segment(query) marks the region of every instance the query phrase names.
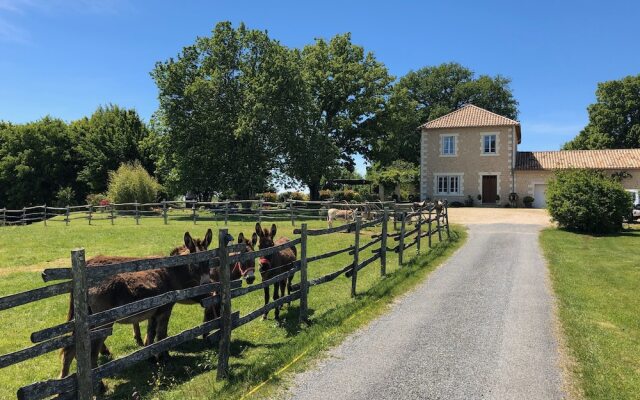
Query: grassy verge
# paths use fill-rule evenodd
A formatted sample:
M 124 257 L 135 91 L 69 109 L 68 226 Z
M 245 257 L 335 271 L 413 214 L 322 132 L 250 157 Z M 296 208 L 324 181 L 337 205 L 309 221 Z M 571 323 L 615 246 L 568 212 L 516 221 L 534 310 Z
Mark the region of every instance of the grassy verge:
M 636 229 L 616 235 L 604 236 L 583 235 L 555 229 L 548 229 L 542 232 L 541 241 L 550 269 L 554 288 L 559 304 L 559 313 L 571 355 L 577 362 L 573 367 L 573 374 L 587 399 L 638 399 L 640 392 L 640 270 L 640 230 Z
M 462 228 L 454 227 L 451 241 L 436 244 L 433 249 L 416 258 L 402 268 L 398 268 L 396 254 L 389 253 L 388 275 L 384 280 L 379 277 L 379 263 L 374 263 L 358 273 L 358 297 L 352 300 L 349 295 L 350 286 L 346 278 L 340 277 L 333 282 L 313 288 L 310 293 L 309 304 L 312 324 L 301 329 L 297 327 L 298 307 L 295 303 L 283 311 L 284 323 L 278 326 L 273 319 L 273 311 L 267 321 L 256 320 L 234 331 L 232 337 L 231 379 L 226 382 L 215 382 L 216 351 L 201 340 L 192 341 L 171 352 L 173 360 L 161 367 L 149 364 L 140 364 L 107 381 L 109 398 L 131 398 L 135 391 L 141 398 L 168 399 L 238 398 L 250 393 L 256 397 L 273 396 L 282 386 L 283 373 L 276 373 L 295 360 L 286 372 L 300 370 L 324 350 L 338 343 L 348 334 L 385 311 L 393 298 L 405 292 L 415 285 L 461 244 L 466 235 Z M 164 226 L 161 220 L 143 220 L 138 227 L 133 220 L 123 220 L 113 226 L 106 222 L 92 226 L 36 225 L 0 229 L 0 296 L 42 286 L 38 273 L 44 265 L 68 265 L 69 249 L 80 246 L 87 248 L 87 258 L 99 254 L 145 255 L 165 254 L 180 241 L 185 230 L 202 237 L 207 227 L 220 228 L 224 225 L 208 222 L 194 226 L 188 222 L 177 222 Z M 0 328 L 0 354 L 27 346 L 30 332 L 64 321 L 67 299 L 64 295 L 40 303 L 37 309 L 30 305 L 2 312 Z M 0 371 L 0 398 L 14 398 L 16 389 L 33 381 L 55 377 L 60 367 L 57 354 L 50 354 Z M 194 325 L 202 319 L 202 310 L 197 306 L 177 305 L 172 316 L 169 334 L 175 334 Z M 353 234 L 339 234 L 309 238 L 309 256 L 345 247 L 353 242 Z M 121 356 L 136 350 L 129 325 L 115 325 L 113 336 L 106 341 L 116 356 Z M 326 261 L 310 264 L 309 273 L 311 279 L 348 264 L 351 256 L 342 254 Z M 233 301 L 233 308 L 244 314 L 263 304 L 263 292 L 258 291 Z M 227 226 L 233 235 L 252 232 L 254 223 L 234 221 Z M 278 235 L 293 237 L 291 224 L 280 222 Z M 361 243 L 365 244 L 376 230 L 364 230 Z M 327 223 L 320 221 L 309 221 L 310 228 L 321 228 Z M 406 252 L 408 258 L 415 254 L 415 247 Z M 256 392 L 251 391 L 266 381 Z

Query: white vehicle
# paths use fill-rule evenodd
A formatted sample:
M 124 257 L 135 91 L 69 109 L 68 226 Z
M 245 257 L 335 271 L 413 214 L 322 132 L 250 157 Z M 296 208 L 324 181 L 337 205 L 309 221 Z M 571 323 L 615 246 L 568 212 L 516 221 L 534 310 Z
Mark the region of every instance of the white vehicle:
M 633 212 L 632 210 L 633 219 L 637 219 L 640 218 L 640 190 L 638 189 L 627 189 L 627 193 L 628 192 L 632 195 L 633 199 Z

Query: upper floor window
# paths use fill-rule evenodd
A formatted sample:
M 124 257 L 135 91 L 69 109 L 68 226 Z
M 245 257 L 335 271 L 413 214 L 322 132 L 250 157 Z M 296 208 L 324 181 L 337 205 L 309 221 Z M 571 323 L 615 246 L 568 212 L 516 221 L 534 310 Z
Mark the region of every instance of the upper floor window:
M 483 153 L 486 154 L 496 154 L 497 151 L 496 146 L 496 135 L 494 134 L 483 135 Z
M 442 145 L 441 154 L 444 155 L 456 155 L 456 136 L 450 135 L 452 136 L 443 136 L 442 139 Z

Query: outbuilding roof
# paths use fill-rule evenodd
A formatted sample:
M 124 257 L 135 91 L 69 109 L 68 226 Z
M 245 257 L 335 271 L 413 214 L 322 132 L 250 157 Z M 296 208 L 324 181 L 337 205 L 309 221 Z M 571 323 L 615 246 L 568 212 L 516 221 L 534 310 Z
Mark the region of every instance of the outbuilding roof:
M 467 104 L 459 109 L 421 125 L 420 128 L 425 129 L 459 128 L 466 127 L 512 126 L 516 127 L 518 142 L 519 144 L 521 140 L 520 122 L 519 122 L 489 111 L 471 104 Z
M 608 149 L 604 150 L 574 150 L 552 151 L 524 152 L 518 152 L 516 156 L 516 162 L 515 169 L 520 170 L 548 170 L 578 168 L 601 169 L 640 169 L 640 149 Z

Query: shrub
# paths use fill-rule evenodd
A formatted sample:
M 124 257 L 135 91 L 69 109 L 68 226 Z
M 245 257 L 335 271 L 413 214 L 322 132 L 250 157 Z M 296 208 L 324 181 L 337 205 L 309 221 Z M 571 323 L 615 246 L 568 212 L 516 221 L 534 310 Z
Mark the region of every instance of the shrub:
M 127 163 L 121 164 L 117 171 L 110 171 L 107 196 L 115 203 L 130 203 L 135 202 L 144 203 L 148 203 L 156 201 L 158 194 L 161 189 L 161 186 L 154 177 L 150 176 L 149 174 L 139 162 Z
M 319 193 L 319 199 L 324 201 L 329 199 L 332 197 L 332 193 L 331 190 L 320 190 Z
M 609 233 L 621 230 L 623 220 L 629 213 L 632 207 L 630 196 L 626 192 L 621 184 L 597 171 L 576 169 L 557 172 L 554 179 L 549 181 L 547 191 L 547 206 L 552 217 L 560 226 L 570 230 L 591 233 Z
M 347 189 L 343 191 L 336 191 L 332 194 L 334 194 L 334 200 L 337 201 L 345 201 L 350 202 L 354 201 L 356 202 L 360 202 L 362 201 L 362 197 L 359 193 L 355 191 L 350 189 Z
M 75 191 L 70 187 L 61 187 L 56 193 L 55 197 L 56 199 L 56 206 L 60 207 L 64 207 L 68 205 L 74 205 L 75 197 Z
M 523 203 L 528 204 L 530 204 L 534 202 L 534 198 L 530 196 L 525 196 L 523 199 Z
M 462 202 L 456 201 L 451 201 L 453 202 L 449 203 L 449 207 L 456 208 L 464 207 L 465 206 Z
M 308 196 L 304 193 L 296 191 L 291 193 L 290 198 L 294 200 L 304 201 L 308 200 Z
M 109 201 L 106 195 L 102 193 L 98 193 L 96 194 L 91 194 L 87 195 L 86 200 L 87 204 L 94 206 L 96 206 L 105 205 L 105 201 L 107 206 L 109 203 Z
M 275 202 L 278 200 L 278 196 L 277 193 L 273 192 L 265 192 L 259 195 L 260 199 L 261 199 L 267 202 Z

